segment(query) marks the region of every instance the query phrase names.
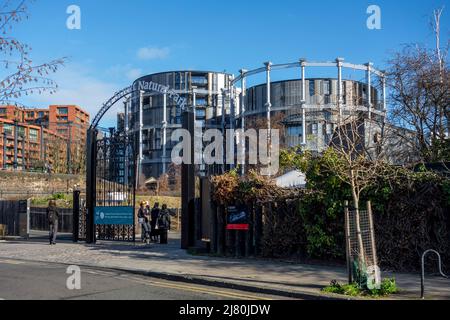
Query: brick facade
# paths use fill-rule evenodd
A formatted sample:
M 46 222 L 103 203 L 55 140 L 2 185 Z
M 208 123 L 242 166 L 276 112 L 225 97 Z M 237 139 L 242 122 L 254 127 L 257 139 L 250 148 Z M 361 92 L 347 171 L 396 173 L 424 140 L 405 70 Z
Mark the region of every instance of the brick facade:
M 76 105 L 54 105 L 46 109 L 26 109 L 14 106 L 0 106 L 0 170 L 49 170 L 56 173 L 81 173 L 84 169 L 86 134 L 89 124 L 89 114 Z M 17 157 L 15 151 L 14 145 L 17 139 Z M 17 138 L 15 137 L 15 130 L 17 130 Z

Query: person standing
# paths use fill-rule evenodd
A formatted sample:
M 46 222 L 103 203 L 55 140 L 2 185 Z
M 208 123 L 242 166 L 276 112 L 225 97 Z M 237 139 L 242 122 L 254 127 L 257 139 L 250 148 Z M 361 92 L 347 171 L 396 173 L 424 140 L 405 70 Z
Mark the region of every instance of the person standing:
M 60 214 L 57 208 L 57 205 L 55 200 L 50 200 L 49 203 L 47 210 L 47 217 L 49 224 L 49 237 L 50 245 L 56 245 L 56 241 L 58 229 L 58 225 Z
M 155 242 L 159 241 L 158 240 L 158 236 L 157 223 L 160 212 L 159 203 L 155 203 L 155 204 L 152 210 L 151 211 L 151 232 L 152 240 Z
M 158 225 L 160 236 L 160 244 L 167 244 L 168 242 L 168 232 L 170 231 L 171 227 L 171 221 L 170 214 L 167 208 L 167 205 L 164 204 L 158 218 Z
M 145 242 L 149 242 L 150 240 L 150 233 L 149 216 L 148 209 L 147 211 L 146 204 L 148 204 L 144 201 L 142 201 L 140 205 L 140 208 L 138 214 L 139 222 L 141 223 L 142 229 L 142 233 L 141 231 L 142 237 L 142 241 Z

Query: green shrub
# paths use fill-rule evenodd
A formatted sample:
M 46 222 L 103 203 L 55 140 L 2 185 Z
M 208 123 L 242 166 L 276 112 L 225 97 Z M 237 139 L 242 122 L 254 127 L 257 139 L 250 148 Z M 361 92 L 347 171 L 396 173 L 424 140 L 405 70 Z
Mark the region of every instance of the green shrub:
M 55 200 L 65 200 L 66 198 L 66 194 L 62 193 L 57 193 L 53 195 L 52 199 Z
M 341 285 L 336 280 L 332 281 L 330 285 L 322 290 L 322 292 L 327 293 L 336 294 L 354 297 L 359 297 L 357 296 L 374 298 L 379 297 L 386 297 L 395 294 L 399 291 L 397 287 L 396 281 L 393 277 L 392 279 L 383 279 L 380 289 L 374 290 L 369 290 L 361 288 L 355 283 L 347 285 Z

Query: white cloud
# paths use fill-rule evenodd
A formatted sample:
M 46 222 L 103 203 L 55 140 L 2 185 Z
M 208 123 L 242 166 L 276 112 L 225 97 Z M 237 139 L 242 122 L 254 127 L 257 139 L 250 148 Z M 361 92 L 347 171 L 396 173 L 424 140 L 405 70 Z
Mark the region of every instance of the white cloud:
M 127 73 L 126 71 L 126 76 L 128 79 L 133 81 L 140 77 L 142 75 L 142 71 L 141 69 L 133 68 L 135 69 L 130 69 Z
M 168 57 L 170 53 L 170 49 L 167 47 L 160 48 L 156 47 L 143 47 L 145 48 L 140 48 L 137 53 L 137 57 L 142 60 L 160 60 L 164 59 Z
M 62 68 L 50 78 L 56 81 L 59 87 L 58 91 L 52 95 L 46 93 L 39 95 L 28 96 L 24 103 L 29 106 L 45 108 L 49 105 L 56 104 L 70 105 L 73 104 L 77 105 L 89 112 L 92 120 L 106 101 L 113 96 L 114 93 L 122 88 L 122 84 L 103 81 L 95 77 L 95 72 L 83 66 L 71 64 Z M 104 120 L 110 123 L 116 119 L 116 115 L 113 110 L 106 115 Z
M 140 77 L 143 73 L 142 69 L 134 67 L 130 64 L 123 65 L 119 64 L 113 66 L 106 70 L 105 74 L 109 77 L 113 79 L 115 79 L 119 81 L 123 81 L 125 79 L 124 78 L 130 82 L 135 80 Z

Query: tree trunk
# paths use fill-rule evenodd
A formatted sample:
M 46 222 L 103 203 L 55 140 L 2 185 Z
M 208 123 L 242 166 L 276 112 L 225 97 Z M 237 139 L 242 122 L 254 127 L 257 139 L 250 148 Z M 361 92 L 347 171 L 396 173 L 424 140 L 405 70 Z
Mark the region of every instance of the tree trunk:
M 360 219 L 359 196 L 356 189 L 357 188 L 356 184 L 353 169 L 351 172 L 351 180 L 352 194 L 354 203 L 355 211 L 355 222 L 357 237 L 359 251 L 358 255 L 360 266 L 364 263 L 365 259 L 364 250 L 364 246 L 362 236 L 361 226 Z

